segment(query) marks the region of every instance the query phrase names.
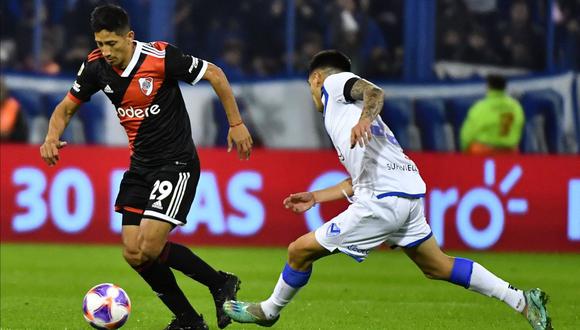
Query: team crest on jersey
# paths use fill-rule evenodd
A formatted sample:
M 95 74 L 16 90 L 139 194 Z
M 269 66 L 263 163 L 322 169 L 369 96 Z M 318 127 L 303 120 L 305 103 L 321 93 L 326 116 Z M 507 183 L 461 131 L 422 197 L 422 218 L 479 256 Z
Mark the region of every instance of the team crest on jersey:
M 326 235 L 327 237 L 331 237 L 338 236 L 341 232 L 341 230 L 336 223 L 332 223 L 330 227 L 328 227 Z
M 153 89 L 153 78 L 147 77 L 145 78 L 139 78 L 139 82 L 141 91 L 147 96 L 148 96 L 152 93 Z

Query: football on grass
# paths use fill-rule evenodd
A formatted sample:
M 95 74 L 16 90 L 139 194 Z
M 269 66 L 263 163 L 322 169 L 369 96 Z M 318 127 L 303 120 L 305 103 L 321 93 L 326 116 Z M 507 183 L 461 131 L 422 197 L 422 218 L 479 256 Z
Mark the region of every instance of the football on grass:
M 123 289 L 116 285 L 108 283 L 104 283 L 92 287 L 86 294 L 83 301 L 83 312 L 85 320 L 93 327 L 99 329 L 117 329 L 124 325 L 129 316 L 131 308 L 131 303 L 128 295 Z

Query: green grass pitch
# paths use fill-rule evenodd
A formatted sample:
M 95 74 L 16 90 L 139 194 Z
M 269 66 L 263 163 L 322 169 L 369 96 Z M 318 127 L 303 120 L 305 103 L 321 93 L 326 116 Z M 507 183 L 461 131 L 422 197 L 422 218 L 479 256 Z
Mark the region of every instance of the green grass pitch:
M 310 282 L 284 311 L 275 329 L 505 329 L 528 329 L 527 321 L 500 302 L 444 282 L 426 280 L 401 251 L 374 251 L 362 265 L 343 255 L 330 256 L 316 263 Z M 127 291 L 132 301 L 132 314 L 123 329 L 162 329 L 172 316 L 143 281 L 124 263 L 119 246 L 1 244 L 0 329 L 89 329 L 81 313 L 83 295 L 93 285 L 104 282 L 116 283 Z M 483 253 L 456 253 L 462 256 L 472 258 L 508 281 L 522 288 L 541 286 L 552 297 L 549 305 L 555 329 L 580 329 L 580 255 Z M 286 258 L 286 249 L 262 248 L 201 248 L 193 247 L 194 251 L 217 268 L 234 272 L 242 278 L 242 287 L 238 295 L 239 300 L 261 300 L 268 297 Z M 206 288 L 179 273 L 178 281 L 191 302 L 204 317 L 212 329 L 217 329 L 212 298 Z M 259 329 L 254 325 L 232 324 L 227 329 Z

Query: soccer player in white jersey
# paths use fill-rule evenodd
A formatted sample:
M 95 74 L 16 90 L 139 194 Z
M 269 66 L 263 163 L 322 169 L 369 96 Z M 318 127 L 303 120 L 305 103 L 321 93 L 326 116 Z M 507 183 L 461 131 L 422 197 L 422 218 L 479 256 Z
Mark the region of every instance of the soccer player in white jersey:
M 350 72 L 350 59 L 336 50 L 326 50 L 315 55 L 310 64 L 308 81 L 314 102 L 318 111 L 322 112 L 326 129 L 350 178 L 332 187 L 317 191 L 292 194 L 284 200 L 285 207 L 296 213 L 305 212 L 315 204 L 340 199 L 347 195 L 352 204 L 346 210 L 314 231 L 302 236 L 288 246 L 288 260 L 270 297 L 260 303 L 250 303 L 238 301 L 227 301 L 224 305 L 225 312 L 234 320 L 241 323 L 255 323 L 262 326 L 271 326 L 278 321 L 281 311 L 307 282 L 311 275 L 313 263 L 318 259 L 339 252 L 349 255 L 360 262 L 366 258 L 370 251 L 383 243 L 402 247 L 405 252 L 428 278 L 448 281 L 488 296 L 497 298 L 525 316 L 534 329 L 551 329 L 551 322 L 546 309 L 547 295 L 539 289 L 524 291 L 517 289 L 472 260 L 448 256 L 441 251 L 424 216 L 422 199 L 427 189 L 414 162 L 406 156 L 391 131 L 378 115 L 382 109 L 384 94 L 380 88 Z

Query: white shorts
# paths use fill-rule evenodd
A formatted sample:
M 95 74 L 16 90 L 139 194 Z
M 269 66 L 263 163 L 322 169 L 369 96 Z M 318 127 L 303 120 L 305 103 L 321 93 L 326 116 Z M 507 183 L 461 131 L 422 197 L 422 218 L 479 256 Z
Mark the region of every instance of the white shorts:
M 362 199 L 357 199 L 343 212 L 317 229 L 315 233 L 316 239 L 323 247 L 332 252 L 337 249 L 360 262 L 366 258 L 370 251 L 385 242 L 391 246 L 399 246 L 407 248 L 416 246 L 431 237 L 432 233 L 424 214 L 422 199 L 413 199 L 391 196 L 380 199 L 369 197 Z

